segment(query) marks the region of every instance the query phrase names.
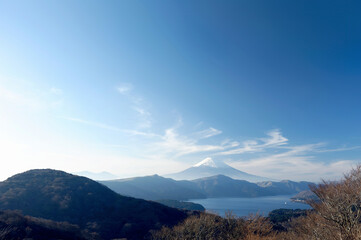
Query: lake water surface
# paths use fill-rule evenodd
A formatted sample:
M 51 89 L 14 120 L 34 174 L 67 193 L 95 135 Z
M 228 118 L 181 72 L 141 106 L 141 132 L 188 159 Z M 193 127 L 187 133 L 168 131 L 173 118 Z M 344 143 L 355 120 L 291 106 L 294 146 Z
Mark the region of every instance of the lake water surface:
M 189 201 L 203 205 L 206 209 L 208 211 L 216 213 L 222 216 L 224 216 L 227 211 L 232 211 L 232 213 L 238 216 L 246 216 L 253 212 L 253 214 L 258 213 L 267 216 L 269 212 L 275 209 L 285 208 L 288 209 L 310 209 L 310 206 L 306 204 L 295 202 L 290 201 L 290 198 L 295 195 L 281 195 L 279 196 L 273 196 L 250 198 L 217 198 L 197 199 L 189 200 Z

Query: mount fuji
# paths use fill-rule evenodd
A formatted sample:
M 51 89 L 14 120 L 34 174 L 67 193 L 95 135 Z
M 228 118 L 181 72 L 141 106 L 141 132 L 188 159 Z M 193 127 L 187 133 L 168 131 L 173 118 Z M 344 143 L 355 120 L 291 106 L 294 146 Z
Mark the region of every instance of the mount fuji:
M 245 180 L 251 182 L 255 182 L 270 181 L 271 179 L 250 174 L 238 170 L 230 166 L 223 162 L 215 162 L 209 157 L 205 159 L 189 168 L 177 173 L 165 175 L 165 177 L 172 178 L 176 180 L 191 180 L 208 177 L 218 175 L 224 175 L 234 179 Z

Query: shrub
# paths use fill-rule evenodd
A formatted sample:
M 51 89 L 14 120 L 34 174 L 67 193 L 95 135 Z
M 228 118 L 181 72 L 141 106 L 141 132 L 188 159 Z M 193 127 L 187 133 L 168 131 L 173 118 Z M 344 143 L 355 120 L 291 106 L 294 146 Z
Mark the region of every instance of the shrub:
M 275 234 L 272 230 L 272 226 L 267 219 L 258 215 L 251 216 L 247 219 L 242 218 L 238 218 L 231 214 L 227 214 L 225 218 L 216 215 L 205 213 L 203 213 L 198 216 L 193 216 L 188 218 L 182 223 L 172 228 L 163 227 L 160 231 L 152 233 L 152 238 L 159 240 L 188 240 L 194 239 L 203 240 L 214 240 L 219 239 L 230 240 L 237 239 L 258 240 L 256 239 L 269 240 L 276 239 Z

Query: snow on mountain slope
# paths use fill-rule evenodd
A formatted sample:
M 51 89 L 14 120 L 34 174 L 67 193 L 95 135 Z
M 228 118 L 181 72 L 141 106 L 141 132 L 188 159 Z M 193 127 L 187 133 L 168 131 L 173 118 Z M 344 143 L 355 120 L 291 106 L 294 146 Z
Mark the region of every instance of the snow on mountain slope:
M 213 159 L 209 157 L 205 159 L 198 163 L 193 166 L 194 167 L 196 167 L 207 166 L 216 168 L 217 166 L 213 160 L 211 160 Z

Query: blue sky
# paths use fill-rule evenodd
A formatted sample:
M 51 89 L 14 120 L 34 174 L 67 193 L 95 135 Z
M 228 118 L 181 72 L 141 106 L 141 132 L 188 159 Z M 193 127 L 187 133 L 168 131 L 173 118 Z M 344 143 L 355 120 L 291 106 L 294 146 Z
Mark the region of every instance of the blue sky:
M 278 179 L 312 180 L 337 177 L 360 161 L 361 145 L 361 30 L 360 2 L 356 1 L 255 1 L 23 1 L 0 1 L 0 145 L 0 159 L 8 166 L 0 170 L 0 178 L 4 179 L 15 173 L 32 168 L 54 168 L 72 172 L 87 170 L 95 172 L 108 171 L 121 177 L 174 172 L 190 166 L 207 157 L 226 162 L 239 169 L 251 173 Z

